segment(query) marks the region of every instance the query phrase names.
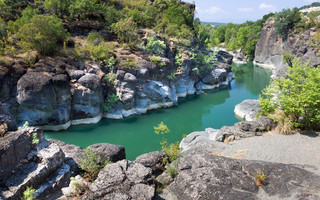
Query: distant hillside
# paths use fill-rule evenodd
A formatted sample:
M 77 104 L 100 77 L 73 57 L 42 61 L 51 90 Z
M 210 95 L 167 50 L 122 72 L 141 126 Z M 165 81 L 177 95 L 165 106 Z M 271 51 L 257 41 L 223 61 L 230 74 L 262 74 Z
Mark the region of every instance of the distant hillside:
M 221 25 L 226 25 L 226 23 L 214 22 L 200 22 L 204 25 L 208 25 L 206 24 L 212 25 L 216 27 L 223 26 Z

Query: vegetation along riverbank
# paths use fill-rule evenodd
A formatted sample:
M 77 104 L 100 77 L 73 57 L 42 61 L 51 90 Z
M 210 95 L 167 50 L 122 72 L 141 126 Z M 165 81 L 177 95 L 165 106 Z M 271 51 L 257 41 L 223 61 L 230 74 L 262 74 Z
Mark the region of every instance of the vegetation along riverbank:
M 261 20 L 239 24 L 202 23 L 196 16 L 196 4 L 176 0 L 74 0 L 38 0 L 32 1 L 2 0 L 0 4 L 0 199 L 189 199 L 320 199 L 320 143 L 318 134 L 320 121 L 320 72 L 320 2 L 298 8 L 286 9 L 263 16 Z M 170 138 L 175 129 L 164 118 L 142 127 L 158 138 L 159 150 L 133 157 L 124 146 L 99 141 L 82 147 L 55 139 L 46 139 L 43 130 L 58 131 L 68 129 L 71 125 L 94 124 L 106 117 L 111 124 L 128 117 L 128 123 L 135 123 L 134 116 L 146 113 L 150 110 L 178 106 L 188 96 L 204 98 L 207 90 L 223 96 L 201 102 L 215 105 L 209 108 L 204 105 L 202 114 L 188 113 L 190 119 L 198 123 L 197 127 L 191 122 L 170 118 L 177 125 L 191 127 L 181 141 L 173 142 Z M 232 124 L 222 124 L 217 127 L 203 127 L 203 113 L 208 112 L 229 100 L 235 106 L 235 96 L 248 91 L 248 98 L 256 98 L 260 95 L 259 100 L 248 100 L 236 106 L 235 113 L 249 121 L 237 121 L 232 109 L 218 114 L 231 116 Z M 250 62 L 272 69 L 271 83 L 262 91 L 271 74 L 261 69 L 250 66 Z M 241 83 L 246 83 L 246 90 L 233 90 L 241 87 Z M 207 120 L 216 120 L 221 116 L 215 116 Z M 54 134 L 68 134 L 63 131 Z M 199 127 L 205 131 L 194 130 Z

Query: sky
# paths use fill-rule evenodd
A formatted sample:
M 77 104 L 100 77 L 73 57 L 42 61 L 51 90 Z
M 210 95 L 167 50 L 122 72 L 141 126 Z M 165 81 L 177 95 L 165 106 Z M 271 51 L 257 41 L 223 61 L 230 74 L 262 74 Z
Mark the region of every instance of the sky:
M 189 2 L 195 2 L 196 6 L 196 17 L 199 17 L 201 21 L 208 22 L 221 22 L 226 23 L 230 22 L 237 23 L 242 23 L 248 20 L 255 21 L 262 18 L 266 14 L 273 12 L 277 12 L 287 8 L 302 7 L 300 6 L 308 5 L 314 2 L 320 2 L 320 0 L 183 0 Z

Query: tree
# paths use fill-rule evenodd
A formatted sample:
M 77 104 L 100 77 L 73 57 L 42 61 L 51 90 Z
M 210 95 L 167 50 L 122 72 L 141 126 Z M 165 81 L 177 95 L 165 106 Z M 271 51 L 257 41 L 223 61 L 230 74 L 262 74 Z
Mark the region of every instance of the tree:
M 136 32 L 137 28 L 137 24 L 133 21 L 131 17 L 129 18 L 124 18 L 122 19 L 112 26 L 112 28 L 117 35 L 121 43 L 128 43 L 130 47 L 131 46 L 134 47 L 137 43 L 139 40 L 138 36 Z
M 44 8 L 45 8 L 47 12 L 53 13 L 60 17 L 63 17 L 64 15 L 68 15 L 69 11 L 69 7 L 71 2 L 70 0 L 45 0 L 43 4 L 44 4 Z
M 54 16 L 44 16 L 40 15 L 32 18 L 30 23 L 26 24 L 19 30 L 18 35 L 21 41 L 20 46 L 24 47 L 26 46 L 32 49 L 35 49 L 39 54 L 44 55 L 50 55 L 56 52 L 59 48 L 59 44 L 62 44 L 65 39 L 66 34 L 61 21 L 58 17 Z
M 283 78 L 275 79 L 270 85 L 270 86 L 263 91 L 263 96 L 260 97 L 260 105 L 262 109 L 262 114 L 267 115 L 272 113 L 277 110 L 281 110 L 284 114 L 284 115 L 293 127 L 305 129 L 320 129 L 320 68 L 315 68 L 307 64 L 301 64 L 300 59 L 294 58 L 292 61 L 292 67 L 289 67 L 288 78 Z
M 276 16 L 276 20 L 274 25 L 277 29 L 277 32 L 280 36 L 285 37 L 287 36 L 288 32 L 294 28 L 297 23 L 301 20 L 300 12 L 299 11 L 296 7 L 291 10 L 292 9 L 285 9 L 281 12 L 279 12 Z
M 19 18 L 15 21 L 9 21 L 8 24 L 8 30 L 12 33 L 17 33 L 21 27 L 22 27 L 26 24 L 30 23 L 31 19 L 35 16 L 38 16 L 40 12 L 40 10 L 38 9 L 33 9 L 33 8 L 29 6 L 23 10 L 21 17 Z

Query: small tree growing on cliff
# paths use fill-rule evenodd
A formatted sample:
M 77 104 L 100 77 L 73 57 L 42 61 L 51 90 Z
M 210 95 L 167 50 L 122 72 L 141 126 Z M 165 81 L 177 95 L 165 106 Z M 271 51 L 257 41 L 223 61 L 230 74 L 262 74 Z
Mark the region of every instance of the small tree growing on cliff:
M 289 30 L 293 29 L 298 22 L 302 19 L 300 15 L 299 9 L 295 7 L 296 8 L 290 9 L 285 9 L 281 12 L 279 12 L 276 16 L 276 20 L 274 25 L 277 29 L 277 33 L 284 38 L 285 37 L 286 37 L 289 31 Z
M 30 23 L 26 24 L 19 30 L 18 35 L 21 40 L 20 46 L 24 47 L 28 47 L 35 50 L 42 55 L 50 55 L 56 52 L 59 48 L 59 44 L 62 44 L 65 38 L 66 38 L 66 34 L 61 21 L 58 17 L 54 16 L 47 16 L 39 15 L 32 18 Z
M 169 128 L 162 122 L 155 127 L 154 128 L 154 132 L 159 135 L 161 136 L 161 141 L 160 143 L 163 151 L 167 153 L 168 157 L 164 158 L 163 162 L 166 164 L 168 164 L 172 162 L 181 156 L 179 145 L 179 143 L 178 142 L 171 144 L 168 147 L 167 144 L 167 139 L 164 138 L 164 135 L 170 132 Z

